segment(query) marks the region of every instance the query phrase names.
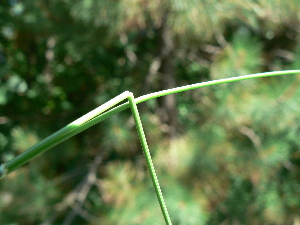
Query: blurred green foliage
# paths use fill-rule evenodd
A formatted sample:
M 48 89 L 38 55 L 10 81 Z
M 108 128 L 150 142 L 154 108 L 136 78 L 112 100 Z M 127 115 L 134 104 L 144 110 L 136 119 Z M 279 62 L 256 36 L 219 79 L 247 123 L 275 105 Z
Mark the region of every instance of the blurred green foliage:
M 6 0 L 0 3 L 0 156 L 2 161 L 7 161 L 73 120 L 127 89 L 137 96 L 166 88 L 210 80 L 272 70 L 299 69 L 300 61 L 299 17 L 300 5 L 299 0 L 261 0 L 195 1 L 170 0 L 128 1 L 87 0 L 71 1 L 47 0 L 33 1 Z M 177 94 L 174 108 L 167 106 L 168 101 L 154 100 L 139 105 L 146 134 L 173 224 L 298 224 L 300 220 L 300 143 L 299 139 L 300 125 L 300 76 L 292 76 L 260 79 L 205 88 Z M 127 110 L 108 119 L 47 152 L 16 171 L 0 182 L 0 224 L 163 224 L 163 219 L 148 173 L 130 111 Z M 175 112 L 176 123 L 163 119 L 170 114 L 168 109 Z

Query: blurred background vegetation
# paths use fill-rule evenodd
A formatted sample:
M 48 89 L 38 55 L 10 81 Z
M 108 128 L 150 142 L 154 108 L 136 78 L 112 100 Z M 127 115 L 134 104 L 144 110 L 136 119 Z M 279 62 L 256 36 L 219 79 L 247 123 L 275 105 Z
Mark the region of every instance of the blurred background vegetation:
M 132 91 L 136 96 L 173 87 L 210 80 L 259 72 L 300 68 L 300 0 L 187 0 L 114 0 L 27 0 L 1 0 L 0 7 L 0 155 L 2 161 L 8 161 L 42 139 L 84 114 L 126 90 Z M 300 224 L 300 134 L 300 76 L 291 75 L 282 77 L 259 79 L 195 90 L 150 101 L 139 105 L 150 148 L 173 223 L 178 225 L 195 224 L 267 224 Z M 130 111 L 126 110 L 108 119 L 52 149 L 16 171 L 0 182 L 0 224 L 44 224 L 164 224 L 150 179 Z

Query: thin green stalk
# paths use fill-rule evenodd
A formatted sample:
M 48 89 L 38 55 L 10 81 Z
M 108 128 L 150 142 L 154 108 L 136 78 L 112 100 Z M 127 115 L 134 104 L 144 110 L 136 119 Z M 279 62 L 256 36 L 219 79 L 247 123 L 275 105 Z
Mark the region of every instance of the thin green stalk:
M 7 163 L 6 167 L 2 164 L 0 167 L 0 175 L 2 174 L 3 177 L 8 173 L 21 166 L 28 161 L 33 158 L 50 148 L 59 143 L 82 131 L 76 128 L 86 129 L 92 125 L 91 122 L 95 123 L 94 117 L 102 113 L 124 100 L 128 98 L 129 103 L 136 125 L 142 147 L 146 160 L 151 177 L 164 218 L 167 225 L 172 225 L 168 212 L 157 177 L 148 146 L 139 114 L 134 98 L 133 93 L 126 91 L 121 94 L 95 109 L 86 114 L 50 136 Z M 111 115 L 108 111 L 107 117 Z
M 171 225 L 172 223 L 168 213 L 167 207 L 166 207 L 162 193 L 158 180 L 152 160 L 144 132 L 142 124 L 137 107 L 136 103 L 135 103 L 133 94 L 131 92 L 129 96 L 128 95 L 129 102 L 132 112 L 136 125 L 140 140 L 146 160 L 153 184 L 154 185 L 158 200 L 164 217 L 165 221 L 167 225 Z

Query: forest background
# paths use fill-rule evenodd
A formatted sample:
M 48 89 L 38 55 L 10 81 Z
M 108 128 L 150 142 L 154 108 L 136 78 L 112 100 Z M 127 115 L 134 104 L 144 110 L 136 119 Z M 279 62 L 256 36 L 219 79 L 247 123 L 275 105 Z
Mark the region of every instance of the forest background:
M 0 7 L 0 155 L 2 161 L 8 161 L 42 139 L 84 114 L 126 90 L 132 91 L 136 97 L 159 90 L 216 79 L 260 72 L 300 68 L 300 0 L 191 0 L 187 1 L 179 0 L 110 0 L 27 0 L 1 0 Z M 194 90 L 149 101 L 138 105 L 153 159 L 173 224 L 293 224 L 300 225 L 300 136 L 300 78 L 297 74 L 279 77 L 258 79 Z M 0 182 L 0 224 L 164 224 L 163 219 L 148 172 L 130 110 L 125 110 L 50 150 L 14 172 Z

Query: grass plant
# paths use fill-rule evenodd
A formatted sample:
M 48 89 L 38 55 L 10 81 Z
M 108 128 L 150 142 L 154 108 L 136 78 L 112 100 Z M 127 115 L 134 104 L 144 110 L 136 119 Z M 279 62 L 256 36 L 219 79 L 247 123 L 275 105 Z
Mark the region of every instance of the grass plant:
M 137 104 L 156 98 L 167 95 L 190 90 L 198 88 L 222 84 L 249 79 L 268 77 L 300 73 L 300 70 L 287 70 L 285 71 L 280 71 L 260 73 L 222 79 L 193 84 L 152 93 L 134 99 L 132 92 L 126 91 L 93 110 L 71 123 L 61 129 L 30 148 L 21 154 L 6 163 L 0 165 L 0 178 L 3 178 L 12 172 L 42 153 L 51 148 L 77 134 L 102 121 L 111 116 L 130 107 L 134 118 L 142 147 L 151 177 L 157 196 L 166 224 L 172 224 L 160 187 L 152 160 L 139 114 Z M 127 103 L 119 104 L 127 99 Z

